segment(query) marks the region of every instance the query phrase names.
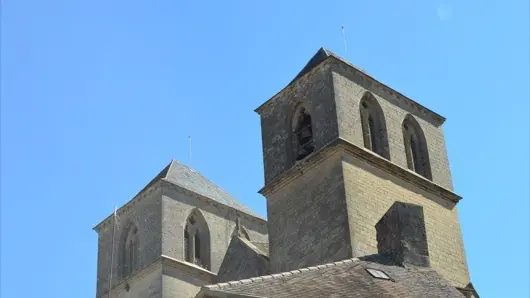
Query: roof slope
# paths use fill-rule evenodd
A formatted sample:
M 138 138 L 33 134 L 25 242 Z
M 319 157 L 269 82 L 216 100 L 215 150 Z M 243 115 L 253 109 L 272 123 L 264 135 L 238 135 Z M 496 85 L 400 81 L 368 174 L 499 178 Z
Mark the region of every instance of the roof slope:
M 378 263 L 357 259 L 348 259 L 343 261 L 277 274 L 264 276 L 238 281 L 205 286 L 199 294 L 215 297 L 217 293 L 231 297 L 231 295 L 246 295 L 250 296 L 275 298 L 292 297 L 433 297 L 464 297 L 457 289 L 449 284 L 433 270 L 428 268 L 408 268 Z M 392 280 L 374 278 L 365 268 L 381 270 L 389 276 Z
M 181 187 L 205 197 L 207 197 L 219 203 L 233 208 L 258 218 L 262 218 L 241 202 L 212 182 L 198 172 L 175 160 L 172 160 L 170 164 L 164 168 L 148 186 L 161 178 L 171 183 Z
M 311 70 L 326 59 L 332 55 L 332 53 L 328 50 L 324 48 L 320 48 L 317 52 L 307 63 L 304 67 L 297 75 L 289 84 L 293 82 Z
M 238 279 L 244 279 L 269 274 L 269 258 L 260 249 L 253 245 L 253 243 L 244 238 L 234 235 L 232 238 L 226 253 L 217 274 L 217 282 L 223 282 Z

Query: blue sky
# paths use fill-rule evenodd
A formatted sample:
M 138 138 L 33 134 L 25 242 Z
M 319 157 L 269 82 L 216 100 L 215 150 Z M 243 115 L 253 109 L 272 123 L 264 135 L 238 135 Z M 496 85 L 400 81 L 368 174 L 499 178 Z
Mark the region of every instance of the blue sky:
M 261 214 L 266 215 L 264 199 L 256 191 L 263 186 L 263 176 L 259 119 L 253 110 L 287 84 L 321 45 L 329 48 L 392 87 L 446 117 L 445 131 L 456 192 L 464 197 L 458 207 L 472 280 L 482 297 L 529 297 L 529 260 L 529 9 L 527 0 L 412 1 L 138 1 L 3 0 L 1 9 L 1 297 L 95 297 L 97 236 L 91 228 L 112 212 L 113 206 L 127 202 L 173 158 L 189 164 Z M 188 135 L 193 136 L 193 160 L 189 160 Z M 344 50 L 340 28 L 344 24 L 348 47 Z

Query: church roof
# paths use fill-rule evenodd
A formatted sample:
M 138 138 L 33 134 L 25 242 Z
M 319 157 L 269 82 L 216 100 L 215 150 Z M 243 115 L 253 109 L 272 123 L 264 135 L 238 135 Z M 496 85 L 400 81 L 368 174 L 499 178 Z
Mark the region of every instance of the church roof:
M 387 262 L 377 262 L 378 255 L 370 261 L 355 258 L 333 263 L 286 272 L 236 281 L 204 286 L 197 297 L 273 297 L 277 298 L 292 297 L 410 297 L 464 297 L 460 292 L 441 277 L 433 269 L 412 267 L 408 268 L 393 265 Z
M 148 186 L 160 178 L 161 178 L 173 184 L 213 200 L 219 203 L 259 218 L 263 218 L 256 214 L 249 208 L 227 192 L 225 191 L 202 175 L 197 171 L 175 160 L 172 160 L 169 165 L 165 167 L 162 171 Z
M 303 68 L 289 84 L 295 81 L 311 70 L 326 59 L 331 56 L 334 56 L 334 54 L 328 50 L 324 48 L 320 48 L 317 52 L 307 63 Z
M 293 83 L 295 81 L 310 71 L 321 63 L 329 57 L 333 57 L 349 65 L 364 74 L 368 75 L 365 71 L 358 67 L 348 62 L 328 49 L 321 47 L 306 64 L 302 69 L 296 76 L 289 84 Z
M 386 89 L 393 93 L 397 94 L 402 97 L 411 104 L 415 105 L 426 111 L 437 119 L 442 125 L 445 120 L 444 117 L 422 105 L 397 91 L 378 80 L 359 67 L 347 61 L 343 58 L 334 53 L 328 49 L 321 47 L 312 57 L 295 77 L 294 79 L 290 81 L 288 85 L 275 95 L 255 109 L 259 114 L 263 107 L 267 105 L 270 101 L 285 90 L 296 81 L 307 73 L 309 72 L 327 59 L 332 57 L 338 60 L 352 68 L 357 71 L 370 80 L 375 83 L 380 85 L 384 89 Z
M 142 193 L 158 181 L 162 179 L 170 183 L 187 190 L 210 199 L 218 203 L 232 208 L 262 220 L 266 220 L 263 217 L 255 213 L 249 208 L 231 195 L 212 182 L 195 170 L 173 159 L 164 169 L 141 190 L 135 197 Z M 105 222 L 110 219 L 112 215 L 110 215 L 97 225 L 94 230 L 99 231 L 99 227 Z M 134 200 L 134 198 L 128 203 L 128 204 Z M 123 207 L 123 205 L 118 211 Z

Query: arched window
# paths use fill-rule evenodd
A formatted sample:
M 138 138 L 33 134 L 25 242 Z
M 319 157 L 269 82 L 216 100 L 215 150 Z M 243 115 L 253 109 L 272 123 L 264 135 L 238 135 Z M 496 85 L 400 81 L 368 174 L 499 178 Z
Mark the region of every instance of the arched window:
M 361 99 L 360 104 L 361 123 L 363 135 L 364 147 L 386 159 L 390 160 L 388 140 L 386 127 L 386 123 L 382 109 L 371 93 L 367 92 Z
M 407 115 L 402 126 L 407 163 L 409 169 L 430 180 L 432 179 L 429 157 L 426 140 L 422 129 L 417 121 L 411 115 Z
M 122 276 L 124 277 L 130 274 L 136 270 L 138 265 L 138 247 L 139 243 L 138 238 L 138 230 L 136 226 L 131 223 L 123 232 L 121 250 L 121 262 Z
M 184 233 L 184 257 L 185 261 L 195 264 L 203 268 L 210 270 L 210 236 L 207 224 L 201 213 L 196 208 L 189 216 L 186 222 Z
M 301 160 L 306 157 L 314 151 L 312 122 L 311 117 L 309 113 L 303 106 L 299 106 L 295 111 L 292 121 L 292 129 L 293 127 L 292 138 L 295 161 Z

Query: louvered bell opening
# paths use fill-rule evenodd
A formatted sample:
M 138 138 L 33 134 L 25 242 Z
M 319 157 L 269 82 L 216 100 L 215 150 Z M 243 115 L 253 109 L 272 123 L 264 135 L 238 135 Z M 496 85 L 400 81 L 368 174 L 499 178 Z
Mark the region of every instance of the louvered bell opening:
M 298 136 L 299 144 L 297 155 L 297 161 L 302 159 L 304 158 L 313 152 L 314 148 L 313 143 L 313 139 L 312 130 L 310 124 L 308 125 L 302 126 L 298 132 Z

